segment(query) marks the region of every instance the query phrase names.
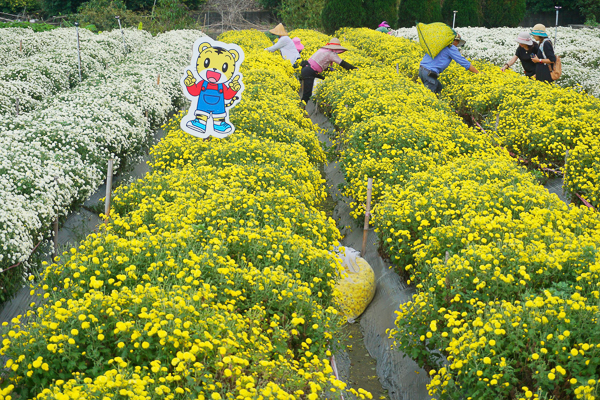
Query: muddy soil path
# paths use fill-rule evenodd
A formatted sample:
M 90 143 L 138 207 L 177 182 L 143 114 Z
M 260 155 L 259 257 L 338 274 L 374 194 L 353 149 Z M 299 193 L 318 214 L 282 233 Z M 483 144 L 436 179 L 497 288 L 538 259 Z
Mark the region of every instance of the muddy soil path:
M 400 304 L 410 300 L 415 291 L 400 278 L 380 256 L 377 249 L 375 232 L 371 229 L 368 234 L 366 252 L 364 257 L 374 270 L 377 286 L 375 297 L 359 319 L 360 325 L 347 326 L 351 348 L 348 352 L 350 362 L 349 381 L 353 387 L 361 387 L 372 392 L 374 399 L 383 398 L 394 400 L 420 400 L 431 399 L 425 386 L 429 381 L 427 373 L 417 365 L 414 361 L 397 350 L 391 348 L 393 341 L 388 338 L 387 330 L 395 327 L 396 312 Z M 336 204 L 332 215 L 344 237 L 341 244 L 361 251 L 363 231 L 361 224 L 350 217 L 349 199 L 343 197 L 339 189 L 345 178 L 337 162 L 331 162 L 325 166 L 324 170 L 329 192 Z M 328 118 L 317 109 L 311 100 L 305 108 L 314 124 L 327 131 L 333 131 L 333 127 Z M 329 136 L 320 131 L 318 139 L 330 146 Z M 375 383 L 374 374 L 378 379 Z

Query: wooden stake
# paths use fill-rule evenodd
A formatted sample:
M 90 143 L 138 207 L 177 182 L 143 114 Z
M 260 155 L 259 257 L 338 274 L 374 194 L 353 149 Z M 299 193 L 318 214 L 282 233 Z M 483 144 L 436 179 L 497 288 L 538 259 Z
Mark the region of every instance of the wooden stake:
M 58 215 L 57 215 L 54 222 L 54 257 L 58 257 Z
M 19 108 L 20 103 L 19 102 L 19 97 L 18 99 L 17 97 L 15 106 L 16 108 L 16 115 L 18 116 L 20 113 L 20 106 Z
M 107 176 L 106 185 L 105 208 L 105 211 L 106 221 L 108 221 L 110 213 L 111 195 L 112 183 L 113 175 L 114 159 L 109 159 L 108 164 Z
M 569 154 L 569 149 L 567 149 L 565 155 L 564 164 L 563 181 L 563 186 L 564 184 L 564 183 L 567 179 L 567 165 Z
M 364 256 L 366 251 L 366 245 L 369 227 L 370 212 L 371 206 L 372 184 L 373 181 L 372 178 L 368 178 L 367 196 L 366 209 L 364 226 L 363 235 L 362 247 L 361 256 Z
M 146 109 L 145 114 L 146 119 L 148 119 L 148 109 L 147 111 Z
M 396 63 L 396 73 L 399 74 L 399 65 L 400 64 Z
M 79 25 L 76 21 L 75 23 L 77 40 L 78 58 L 78 64 L 79 82 L 83 81 L 82 80 L 81 65 L 81 61 L 80 42 L 79 32 L 78 27 Z
M 56 217 L 54 221 L 54 236 L 53 240 L 54 244 L 54 257 L 58 257 L 58 233 L 59 227 L 58 229 L 59 221 L 59 215 L 57 210 L 57 214 Z M 58 180 L 56 176 L 55 175 L 54 179 L 58 187 Z
M 22 40 L 20 40 L 20 47 L 19 51 L 22 52 L 23 51 Z
M 160 85 L 160 74 L 158 74 L 157 79 L 157 85 Z

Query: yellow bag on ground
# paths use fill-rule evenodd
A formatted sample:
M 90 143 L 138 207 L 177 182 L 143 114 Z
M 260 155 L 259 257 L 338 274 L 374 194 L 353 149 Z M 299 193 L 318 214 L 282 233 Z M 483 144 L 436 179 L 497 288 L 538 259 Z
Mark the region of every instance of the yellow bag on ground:
M 349 323 L 353 323 L 356 318 L 362 314 L 373 298 L 376 290 L 375 275 L 370 265 L 361 257 L 359 252 L 352 248 L 340 246 L 336 251 L 336 256 L 341 260 L 344 271 L 336 285 L 336 290 L 335 301 L 339 308 L 347 319 Z
M 451 44 L 456 36 L 456 32 L 452 28 L 445 24 L 440 22 L 437 22 L 429 24 L 417 23 L 417 30 L 419 39 L 419 43 L 423 50 L 433 58 L 439 54 L 441 50 Z

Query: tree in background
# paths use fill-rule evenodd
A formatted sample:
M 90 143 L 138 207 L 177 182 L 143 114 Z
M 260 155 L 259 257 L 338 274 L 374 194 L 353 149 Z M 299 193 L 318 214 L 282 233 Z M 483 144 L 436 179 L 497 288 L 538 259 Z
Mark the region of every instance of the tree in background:
M 67 15 L 77 13 L 81 7 L 89 5 L 93 8 L 102 3 L 112 3 L 115 8 L 119 8 L 126 9 L 130 11 L 151 11 L 154 5 L 154 0 L 115 0 L 110 2 L 93 0 L 39 0 L 41 3 L 41 7 L 45 14 L 49 16 Z M 204 4 L 207 0 L 181 0 L 177 1 L 189 9 L 197 9 L 200 5 Z M 8 0 L 11 2 L 17 1 L 21 2 L 31 0 Z M 156 5 L 159 5 L 160 1 L 156 0 Z M 6 0 L 0 0 L 2 2 Z
M 488 28 L 497 27 L 516 27 L 522 20 L 525 15 L 526 9 L 526 0 L 482 0 L 483 21 L 483 25 Z
M 563 10 L 576 10 L 577 6 L 576 4 L 580 0 L 526 0 L 527 13 L 531 14 L 535 14 L 545 12 L 555 12 L 555 6 L 561 6 Z
M 600 20 L 600 0 L 577 0 L 577 6 L 582 14 L 586 19 L 586 24 L 593 25 L 597 25 Z
M 481 22 L 482 18 L 480 5 L 478 0 L 446 0 L 443 2 L 442 13 L 443 21 L 451 27 L 454 16 L 453 11 L 458 11 L 456 18 L 456 26 L 479 26 Z
M 362 0 L 325 0 L 323 11 L 321 15 L 323 27 L 328 34 L 332 34 L 338 29 L 342 27 L 359 27 L 363 26 L 363 21 L 364 15 L 362 5 Z
M 154 5 L 154 0 L 150 1 L 149 7 L 145 8 L 143 13 L 131 11 L 123 0 L 90 0 L 82 5 L 78 10 L 79 14 L 77 17 L 80 23 L 92 25 L 97 29 L 101 31 L 109 30 L 118 28 L 118 23 L 114 17 L 119 14 L 123 27 L 138 26 L 141 21 L 143 28 L 154 34 L 170 30 L 189 28 L 198 28 L 197 24 L 191 16 L 188 6 L 182 0 L 157 0 L 153 12 L 151 11 Z
M 119 15 L 124 26 L 134 26 L 139 23 L 139 19 L 136 14 L 131 11 L 127 10 L 125 3 L 120 0 L 93 0 L 85 3 L 80 6 L 78 19 L 82 26 L 89 25 L 93 25 L 97 30 L 106 31 L 118 28 L 118 23 L 115 18 L 116 15 Z
M 85 0 L 41 0 L 42 11 L 49 16 L 55 16 L 71 14 L 76 13 L 79 8 L 87 1 Z
M 322 29 L 322 22 L 321 15 L 325 4 L 325 0 L 282 0 L 279 10 L 279 12 L 284 24 L 288 30 L 297 28 Z
M 282 0 L 257 0 L 257 1 L 261 6 L 264 9 L 272 12 L 276 17 L 280 17 L 280 10 L 282 6 Z
M 392 27 L 395 27 L 397 16 L 397 0 L 363 0 L 363 16 L 364 14 L 363 24 L 367 27 L 374 29 L 383 21 L 387 21 Z
M 555 13 L 555 6 L 562 6 L 561 11 L 576 11 L 580 12 L 582 16 L 586 18 L 586 24 L 591 22 L 592 26 L 596 21 L 600 21 L 600 0 L 527 0 L 527 14 L 533 14 L 549 12 Z
M 133 11 L 148 10 L 152 8 L 154 4 L 154 0 L 126 0 L 125 4 L 126 4 L 127 9 Z
M 0 0 L 0 12 L 11 13 L 19 13 L 24 11 L 22 10 L 29 11 L 35 11 L 39 10 L 41 6 L 40 4 L 40 0 Z
M 398 11 L 398 23 L 400 27 L 410 27 L 415 26 L 416 22 L 429 23 L 442 21 L 441 8 L 439 0 L 401 0 L 401 1 Z

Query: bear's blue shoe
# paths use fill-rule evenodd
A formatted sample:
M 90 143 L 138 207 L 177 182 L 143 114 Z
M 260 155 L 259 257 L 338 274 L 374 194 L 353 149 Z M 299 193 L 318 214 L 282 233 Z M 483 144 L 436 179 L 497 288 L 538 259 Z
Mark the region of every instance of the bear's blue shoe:
M 195 120 L 189 121 L 187 122 L 186 126 L 189 128 L 200 132 L 203 133 L 206 131 L 206 124 L 203 123 L 197 119 L 193 119 Z
M 221 121 L 220 124 L 214 124 L 214 127 L 215 131 L 226 133 L 230 132 L 232 129 L 231 125 L 225 122 L 226 121 Z

